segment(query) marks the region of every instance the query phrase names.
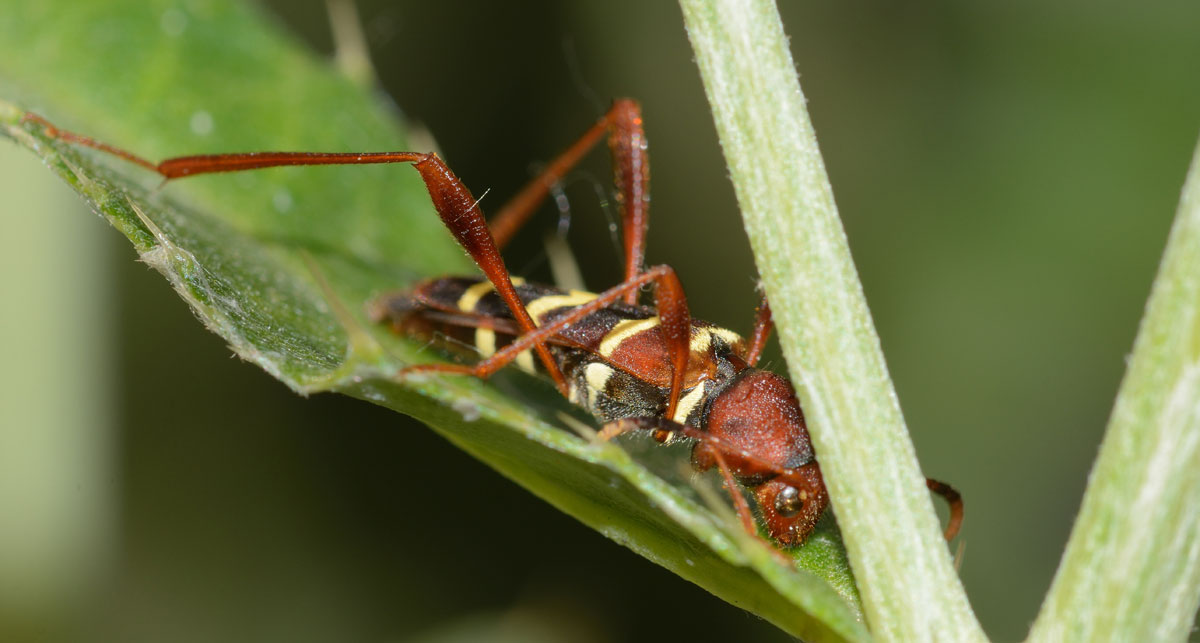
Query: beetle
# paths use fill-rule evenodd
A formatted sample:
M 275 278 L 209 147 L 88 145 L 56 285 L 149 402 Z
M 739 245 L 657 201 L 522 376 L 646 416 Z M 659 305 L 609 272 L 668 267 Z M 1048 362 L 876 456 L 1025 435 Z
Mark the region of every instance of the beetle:
M 442 222 L 480 268 L 484 277 L 438 277 L 367 303 L 370 317 L 406 335 L 453 339 L 474 346 L 481 359 L 473 364 L 430 363 L 406 367 L 398 377 L 424 373 L 466 374 L 484 379 L 512 362 L 527 371 L 545 373 L 561 393 L 605 423 L 598 436 L 606 440 L 630 431 L 648 431 L 659 444 L 690 439 L 694 468 L 719 470 L 745 531 L 758 535 L 754 514 L 741 489 L 751 490 L 769 538 L 786 547 L 803 543 L 830 502 L 798 399 L 787 379 L 756 367 L 773 327 L 769 302 L 762 298 L 748 342 L 735 332 L 691 317 L 683 287 L 670 265 L 644 266 L 649 199 L 649 156 L 639 104 L 622 98 L 488 221 L 468 188 L 436 154 L 411 152 L 334 153 L 266 152 L 182 156 L 154 163 L 120 148 L 60 128 L 32 113 L 24 119 L 39 124 L 49 136 L 114 155 L 171 180 L 196 175 L 284 166 L 409 163 L 420 173 Z M 624 279 L 602 293 L 570 291 L 525 282 L 509 273 L 499 252 L 562 179 L 602 139 L 606 139 L 613 159 L 615 191 L 623 229 Z M 948 484 L 927 478 L 927 488 L 945 498 L 952 512 L 944 534 L 948 541 L 956 535 L 962 523 L 962 497 Z M 653 286 L 654 306 L 641 305 L 638 298 L 645 286 Z

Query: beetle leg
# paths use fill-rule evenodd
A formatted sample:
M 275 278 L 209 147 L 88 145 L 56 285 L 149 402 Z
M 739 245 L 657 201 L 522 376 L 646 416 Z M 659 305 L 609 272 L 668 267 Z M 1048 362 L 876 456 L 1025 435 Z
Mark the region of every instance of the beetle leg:
M 756 311 L 756 316 L 749 346 L 745 359 L 748 366 L 754 367 L 761 356 L 773 328 L 772 316 L 768 301 L 764 295 Z
M 649 193 L 649 162 L 640 106 L 632 99 L 617 99 L 609 111 L 503 206 L 492 218 L 489 225 L 498 247 L 503 248 L 545 199 L 550 191 L 586 154 L 606 132 L 613 162 L 614 180 L 622 223 L 625 260 L 624 278 L 627 282 L 642 272 L 648 221 Z M 624 302 L 636 304 L 638 292 L 634 290 L 625 293 Z
M 202 155 L 177 157 L 154 163 L 132 153 L 91 138 L 60 129 L 36 114 L 26 114 L 23 120 L 41 125 L 46 134 L 70 143 L 92 148 L 123 159 L 157 173 L 167 180 L 202 174 L 242 171 L 284 166 L 342 165 L 392 163 L 411 163 L 422 176 L 439 216 L 462 247 L 469 253 L 509 307 L 524 334 L 529 334 L 537 327 L 521 302 L 476 200 L 468 189 L 437 155 L 429 153 L 397 152 L 371 153 L 317 153 L 273 152 Z M 566 379 L 543 341 L 534 341 L 530 347 L 535 351 L 558 388 L 566 396 L 568 391 Z
M 948 504 L 950 511 L 950 515 L 944 531 L 944 536 L 947 541 L 953 540 L 960 530 L 963 520 L 963 502 L 960 493 L 948 484 L 931 478 L 926 478 L 927 488 L 942 497 Z

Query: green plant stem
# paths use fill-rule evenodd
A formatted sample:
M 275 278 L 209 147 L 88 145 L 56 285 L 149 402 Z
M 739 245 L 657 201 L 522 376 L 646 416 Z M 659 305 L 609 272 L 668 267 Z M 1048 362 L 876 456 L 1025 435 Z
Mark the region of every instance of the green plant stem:
M 882 640 L 980 640 L 984 639 L 951 563 L 898 403 L 850 254 L 776 8 L 771 0 L 681 0 L 685 21 L 701 72 L 765 289 L 769 297 L 792 376 L 805 410 L 873 634 Z
M 1030 641 L 1087 640 L 1169 641 L 1186 639 L 1200 600 L 1200 146 L 1194 156 L 1175 221 L 1110 422 L 1064 556 L 1030 637 Z

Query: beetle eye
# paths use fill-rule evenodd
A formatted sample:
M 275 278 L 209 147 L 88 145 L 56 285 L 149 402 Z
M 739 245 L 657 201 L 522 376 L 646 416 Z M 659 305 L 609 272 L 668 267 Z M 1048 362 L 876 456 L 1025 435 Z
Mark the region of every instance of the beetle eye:
M 800 513 L 804 506 L 804 502 L 796 488 L 787 485 L 777 496 L 775 502 L 775 509 L 779 516 L 788 518 L 792 517 Z

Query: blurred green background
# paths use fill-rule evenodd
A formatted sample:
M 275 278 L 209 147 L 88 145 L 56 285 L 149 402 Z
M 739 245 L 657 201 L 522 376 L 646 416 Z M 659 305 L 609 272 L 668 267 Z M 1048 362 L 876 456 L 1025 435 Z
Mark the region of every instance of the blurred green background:
M 336 395 L 297 398 L 203 330 L 171 289 L 28 155 L 0 145 L 2 342 L 7 367 L 0 382 L 0 629 L 2 638 L 142 641 L 543 640 L 551 641 L 786 640 L 784 635 L 580 526 L 403 417 Z M 1200 128 L 1200 4 L 1184 0 L 1142 4 L 1005 2 L 784 2 L 781 10 L 867 297 L 926 473 L 953 482 L 967 498 L 963 579 L 979 618 L 996 641 L 1022 639 L 1054 572 L 1103 430 Z M 677 267 L 696 315 L 746 332 L 756 303 L 755 272 L 677 8 L 670 2 L 393 3 L 361 0 L 358 4 L 382 85 L 408 117 L 425 124 L 458 174 L 494 209 L 619 95 L 642 100 L 651 147 L 653 190 L 649 261 Z M 569 182 L 573 245 L 593 289 L 615 283 L 620 266 L 595 189 L 607 182 L 608 162 L 601 152 Z M 273 1 L 267 7 L 320 52 L 333 51 L 324 3 Z M 555 223 L 547 212 L 508 253 L 513 272 L 544 274 L 539 237 Z M 775 347 L 766 359 L 783 367 Z

